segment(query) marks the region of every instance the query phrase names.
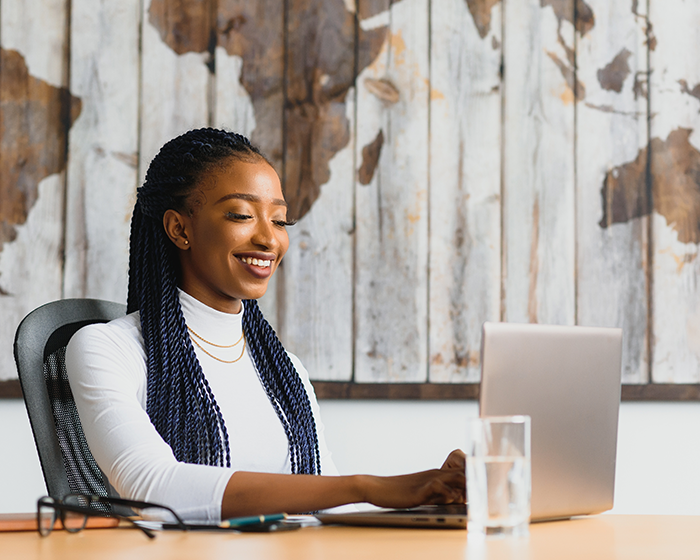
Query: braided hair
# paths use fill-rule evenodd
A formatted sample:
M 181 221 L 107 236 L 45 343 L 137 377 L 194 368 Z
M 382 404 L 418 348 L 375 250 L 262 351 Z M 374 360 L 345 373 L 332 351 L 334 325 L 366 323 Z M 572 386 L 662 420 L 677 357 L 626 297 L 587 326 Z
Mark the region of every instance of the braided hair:
M 144 183 L 139 189 L 131 223 L 127 312 L 139 311 L 147 362 L 147 413 L 159 433 L 172 449 L 176 458 L 182 462 L 230 467 L 231 463 L 228 435 L 222 414 L 197 358 L 187 330 L 178 295 L 179 260 L 177 250 L 164 231 L 163 216 L 166 210 L 188 211 L 188 198 L 208 173 L 235 160 L 252 162 L 266 159 L 243 135 L 210 128 L 190 131 L 166 143 L 150 164 Z M 292 473 L 320 474 L 320 456 L 315 422 L 308 397 L 300 377 L 273 329 L 264 318 L 255 300 L 245 300 L 242 323 L 248 346 L 262 385 L 287 434 Z

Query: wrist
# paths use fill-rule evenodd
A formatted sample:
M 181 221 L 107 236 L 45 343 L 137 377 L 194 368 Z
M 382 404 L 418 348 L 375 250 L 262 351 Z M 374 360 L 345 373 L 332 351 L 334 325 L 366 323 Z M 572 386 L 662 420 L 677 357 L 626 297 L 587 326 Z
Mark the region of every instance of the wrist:
M 353 481 L 353 502 L 359 503 L 364 502 L 371 502 L 370 497 L 370 489 L 372 476 L 368 475 L 355 475 L 352 477 Z

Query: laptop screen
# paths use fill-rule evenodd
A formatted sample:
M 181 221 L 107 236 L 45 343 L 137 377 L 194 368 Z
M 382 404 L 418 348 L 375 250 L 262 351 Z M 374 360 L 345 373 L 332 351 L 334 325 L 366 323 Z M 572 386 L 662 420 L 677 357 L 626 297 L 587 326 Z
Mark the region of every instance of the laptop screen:
M 482 374 L 480 394 L 480 416 L 526 414 L 532 417 L 532 520 L 564 518 L 576 515 L 598 513 L 612 508 L 613 502 L 618 419 L 620 397 L 622 329 L 503 323 L 486 323 L 483 327 L 481 354 Z

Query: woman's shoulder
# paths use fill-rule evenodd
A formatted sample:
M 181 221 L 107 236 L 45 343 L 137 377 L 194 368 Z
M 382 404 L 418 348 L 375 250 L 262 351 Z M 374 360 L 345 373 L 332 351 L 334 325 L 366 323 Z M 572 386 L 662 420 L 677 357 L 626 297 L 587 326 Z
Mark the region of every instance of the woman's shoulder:
M 145 358 L 144 346 L 141 331 L 139 312 L 135 312 L 105 323 L 93 323 L 82 328 L 74 334 L 68 345 L 67 352 L 72 353 L 76 352 L 85 356 L 98 355 L 105 357 L 136 357 Z

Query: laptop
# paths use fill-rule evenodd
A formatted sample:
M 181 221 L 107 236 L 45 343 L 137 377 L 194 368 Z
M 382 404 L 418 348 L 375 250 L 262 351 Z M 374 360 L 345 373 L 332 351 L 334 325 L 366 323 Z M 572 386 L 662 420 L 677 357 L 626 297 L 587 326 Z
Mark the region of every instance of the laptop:
M 482 381 L 480 389 L 480 416 L 526 414 L 531 416 L 531 442 L 532 480 L 531 517 L 532 521 L 569 518 L 575 515 L 594 514 L 613 508 L 618 419 L 621 388 L 622 330 L 617 328 L 605 328 L 498 323 L 484 323 L 482 339 Z
M 612 508 L 613 502 L 618 420 L 621 385 L 622 330 L 615 328 L 557 326 L 486 322 L 482 331 L 481 359 L 480 416 L 495 416 L 525 414 L 531 416 L 532 486 L 531 521 L 563 519 L 578 515 L 595 514 Z M 321 522 L 371 526 L 465 528 L 467 520 L 465 504 L 402 509 L 382 509 L 345 513 L 320 513 L 316 516 Z

